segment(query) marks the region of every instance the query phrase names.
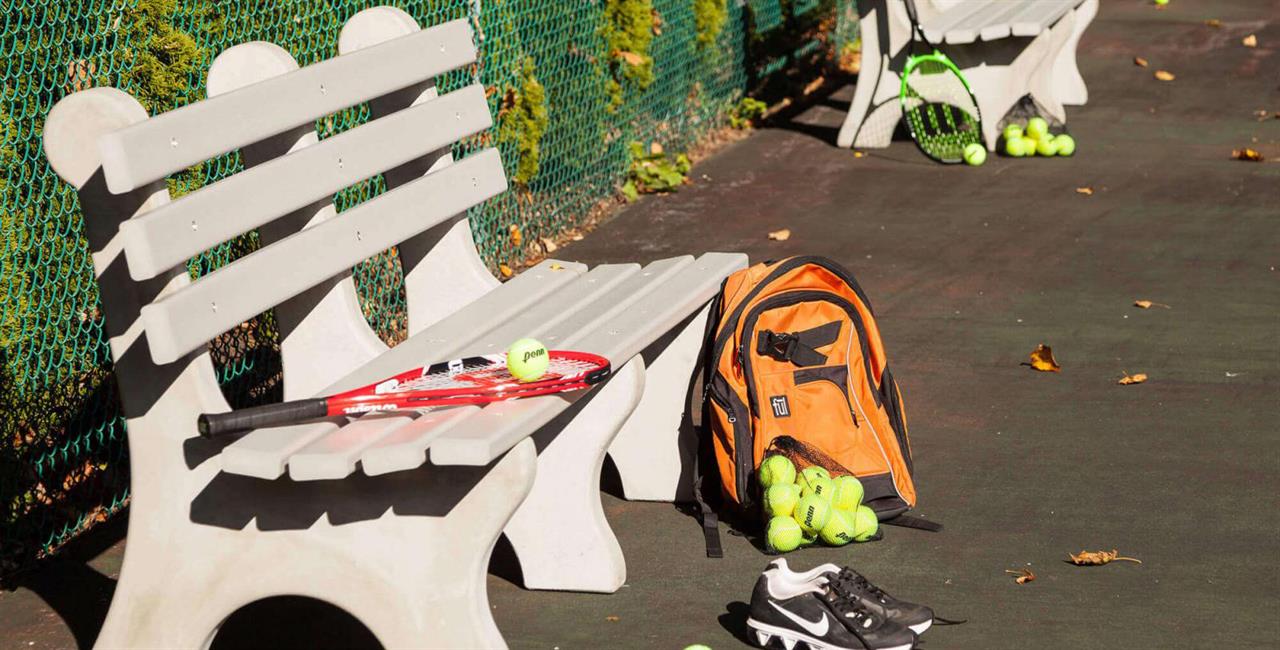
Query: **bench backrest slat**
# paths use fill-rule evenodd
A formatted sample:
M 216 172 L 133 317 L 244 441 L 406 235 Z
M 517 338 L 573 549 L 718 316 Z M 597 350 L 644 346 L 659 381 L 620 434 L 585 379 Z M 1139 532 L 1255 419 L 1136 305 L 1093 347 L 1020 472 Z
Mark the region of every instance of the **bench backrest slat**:
M 346 187 L 447 146 L 456 141 L 491 127 L 492 121 L 482 86 L 476 84 L 413 106 L 251 168 L 120 225 L 131 276 L 137 281 L 152 278 L 213 246 L 333 194 Z
M 177 171 L 337 111 L 455 69 L 474 61 L 476 52 L 469 23 L 460 19 L 339 57 L 148 119 L 141 123 L 103 136 L 98 143 L 108 189 L 114 193 L 125 193 Z
M 498 151 L 489 148 L 344 212 L 340 217 L 320 223 L 263 248 L 168 295 L 162 297 L 142 309 L 142 317 L 151 346 L 151 355 L 156 363 L 170 363 L 232 327 L 399 242 L 508 189 Z

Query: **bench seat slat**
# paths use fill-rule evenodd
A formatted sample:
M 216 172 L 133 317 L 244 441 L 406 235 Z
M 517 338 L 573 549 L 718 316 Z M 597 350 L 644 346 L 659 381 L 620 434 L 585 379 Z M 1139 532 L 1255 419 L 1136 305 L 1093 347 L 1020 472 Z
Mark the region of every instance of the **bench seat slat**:
M 944 12 L 930 19 L 922 21 L 921 28 L 925 36 L 931 43 L 938 44 L 944 42 L 947 32 L 956 26 L 962 23 L 973 14 L 981 10 L 989 4 L 989 0 L 964 0 Z
M 122 194 L 202 161 L 283 132 L 342 109 L 434 77 L 475 61 L 476 54 L 471 27 L 463 18 L 344 55 L 178 109 L 106 135 L 98 141 L 107 186 L 114 194 Z
M 726 275 L 745 266 L 746 255 L 710 253 L 687 265 L 676 275 L 654 283 L 631 300 L 620 297 L 629 305 L 592 331 L 566 339 L 566 345 L 604 355 L 617 365 L 623 363 L 640 352 L 648 343 L 677 324 L 711 298 Z M 549 421 L 584 393 L 579 392 L 516 400 L 490 405 L 437 438 L 430 447 L 431 461 L 437 464 L 481 465 L 492 461 L 521 439 Z
M 1040 0 L 1026 4 L 1024 10 L 1010 20 L 1011 34 L 1017 37 L 1032 37 L 1038 35 L 1061 18 L 1078 3 L 1074 0 Z
M 151 347 L 151 358 L 158 364 L 170 363 L 236 325 L 394 245 L 433 226 L 505 190 L 507 186 L 498 152 L 490 148 L 368 201 L 334 218 L 280 240 L 208 275 L 142 309 L 142 317 Z
M 968 44 L 976 41 L 989 30 L 998 30 L 1002 28 L 1007 36 L 1009 29 L 1008 19 L 1021 11 L 1022 7 L 1018 3 L 1010 2 L 989 2 L 985 7 L 969 16 L 966 20 L 946 32 L 945 42 L 949 44 Z
M 272 480 L 280 477 L 285 471 L 287 458 L 295 452 L 338 429 L 340 419 L 334 418 L 322 422 L 258 429 L 243 436 L 223 449 L 219 457 L 221 470 L 228 473 Z
M 289 456 L 287 462 L 290 478 L 294 480 L 336 479 L 345 477 L 353 471 L 362 451 L 382 439 L 411 426 L 415 421 L 416 413 L 395 412 L 374 414 L 354 419 L 340 428 L 321 437 Z
M 344 188 L 490 127 L 492 123 L 483 87 L 477 84 L 424 102 L 246 170 L 121 224 L 130 275 L 136 280 L 146 280 L 166 272 L 204 250 L 331 195 Z
M 445 433 L 458 423 L 480 411 L 479 406 L 458 406 L 431 411 L 414 420 L 412 424 L 400 428 L 376 441 L 363 450 L 360 460 L 365 475 L 375 476 L 393 472 L 415 469 L 426 462 L 426 450 L 434 439 Z M 290 472 L 293 476 L 295 460 L 290 459 Z
M 327 395 L 364 386 L 411 368 L 454 357 L 461 346 L 491 328 L 542 303 L 547 296 L 571 282 L 585 271 L 585 265 L 548 260 L 522 273 L 479 298 L 466 308 L 439 321 L 323 391 Z M 299 480 L 306 478 L 342 478 L 331 476 L 332 468 L 341 460 L 322 457 L 317 446 L 310 449 L 311 457 L 301 460 L 302 468 L 295 468 L 290 458 L 296 451 L 337 430 L 331 424 L 321 434 L 305 426 L 266 428 L 249 433 L 227 447 L 223 453 L 223 472 L 276 479 L 287 467 L 291 476 Z M 415 431 L 424 423 L 420 417 L 413 425 L 388 430 L 384 438 L 375 431 L 368 434 L 380 438 L 363 455 L 362 461 L 376 467 L 388 467 L 394 462 L 385 457 L 396 452 L 376 451 L 379 446 L 402 443 L 401 436 L 416 436 Z M 347 456 L 346 447 L 331 442 L 327 454 Z M 364 450 L 367 446 L 357 440 L 339 437 L 345 442 Z M 476 313 L 490 316 L 483 321 L 476 320 Z M 419 458 L 423 456 L 424 444 L 417 449 Z M 295 442 L 294 437 L 306 439 Z

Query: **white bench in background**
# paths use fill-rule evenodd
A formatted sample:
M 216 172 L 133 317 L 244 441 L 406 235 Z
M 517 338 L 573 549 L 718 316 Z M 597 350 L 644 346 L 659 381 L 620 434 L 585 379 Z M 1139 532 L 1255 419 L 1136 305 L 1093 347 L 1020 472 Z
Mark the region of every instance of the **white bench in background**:
M 621 553 L 600 508 L 598 482 L 603 453 L 640 399 L 646 376 L 640 352 L 681 325 L 691 330 L 724 276 L 746 265 L 745 256 L 724 253 L 594 268 L 548 261 L 499 287 L 484 274 L 462 213 L 507 188 L 500 159 L 490 148 L 453 162 L 439 152 L 492 124 L 482 86 L 474 85 L 437 97 L 430 80 L 475 60 L 470 27 L 460 20 L 421 31 L 399 10 L 380 8 L 358 13 L 344 28 L 340 56 L 300 70 L 284 50 L 266 43 L 241 44 L 217 57 L 209 73 L 209 99 L 151 118 L 132 96 L 112 88 L 94 88 L 65 97 L 47 117 L 44 146 L 52 167 L 79 191 L 131 442 L 132 498 L 125 562 L 99 646 L 206 647 L 225 618 L 245 604 L 276 595 L 305 595 L 337 605 L 363 622 L 387 646 L 502 647 L 483 585 L 489 554 L 505 527 L 530 587 L 613 591 L 626 576 Z M 518 336 L 536 336 L 553 346 L 599 352 L 614 362 L 616 376 L 592 391 L 418 414 L 390 413 L 257 430 L 229 441 L 204 441 L 194 432 L 197 413 L 227 410 L 207 349 L 207 341 L 274 306 L 280 326 L 286 399 L 359 385 L 432 361 L 499 349 Z M 388 351 L 359 317 L 349 270 L 355 263 L 400 243 L 413 337 Z M 173 201 L 164 186 L 167 174 L 239 148 L 246 170 Z M 256 227 L 263 248 L 195 281 L 187 276 L 185 259 Z M 368 100 L 374 120 L 319 143 L 314 132 L 315 119 Z M 382 172 L 389 191 L 335 217 L 331 201 L 334 192 Z M 678 413 L 685 406 L 665 403 L 653 410 Z
M 1098 0 L 914 0 L 925 36 L 953 59 L 969 81 L 982 112 L 985 143 L 991 151 L 997 146 L 1000 119 L 1024 96 L 1029 95 L 1048 116 L 1065 124 L 1065 105 L 1084 105 L 1088 93 L 1076 63 L 1078 41 L 1097 12 Z M 837 137 L 839 147 L 886 148 L 902 115 L 898 99 L 901 72 L 913 35 L 903 0 L 859 0 L 863 63 L 851 106 Z

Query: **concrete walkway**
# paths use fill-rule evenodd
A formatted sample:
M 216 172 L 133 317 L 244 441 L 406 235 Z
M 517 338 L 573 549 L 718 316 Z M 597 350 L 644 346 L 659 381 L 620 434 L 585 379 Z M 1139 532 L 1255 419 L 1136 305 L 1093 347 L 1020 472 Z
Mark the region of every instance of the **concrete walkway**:
M 1254 110 L 1280 111 L 1280 3 L 1255 0 L 1210 3 L 1175 0 L 1163 11 L 1139 0 L 1108 0 L 1080 48 L 1091 103 L 1068 111 L 1079 151 L 1073 159 L 993 159 L 978 169 L 930 164 L 908 141 L 860 158 L 831 146 L 850 88 L 790 122 L 755 134 L 694 169 L 695 184 L 675 196 L 644 198 L 559 255 L 595 263 L 716 250 L 746 250 L 755 261 L 802 253 L 832 256 L 856 273 L 875 305 L 896 374 L 906 395 L 923 514 L 946 524 L 941 534 L 890 528 L 882 543 L 793 553 L 791 562 L 807 567 L 827 560 L 851 564 L 896 595 L 932 604 L 941 614 L 970 622 L 926 634 L 930 648 L 1263 648 L 1280 642 L 1280 270 L 1280 164 L 1231 161 L 1231 149 L 1248 145 L 1280 161 L 1280 119 L 1256 120 Z M 489 595 L 499 625 L 513 648 L 680 648 L 699 641 L 717 649 L 742 647 L 749 588 L 768 559 L 741 538 L 726 536 L 726 558 L 707 561 L 695 521 L 670 505 L 628 503 L 606 495 L 606 510 L 628 558 L 628 585 L 612 596 L 525 592 L 510 581 L 500 549 Z M 85 564 L 72 557 L 51 565 L 22 590 L 0 594 L 0 648 L 71 647 L 91 643 L 111 592 L 123 541 Z M 221 647 L 266 647 L 326 624 L 309 645 L 363 645 L 363 632 L 296 602 L 281 602 L 229 623 Z M 1081 569 L 1064 563 L 1067 552 L 1115 548 L 1144 561 Z M 1050 344 L 1064 368 L 1060 374 L 1036 373 L 1021 364 L 1038 343 Z M 1025 567 L 1038 574 L 1035 582 L 1016 586 L 1004 570 Z M 1115 385 L 1125 370 L 1151 376 L 1142 386 Z M 766 233 L 784 227 L 794 234 L 784 243 L 767 241 Z M 1135 298 L 1167 304 L 1171 308 L 1136 309 Z M 1152 79 L 1155 68 L 1176 73 L 1173 83 Z M 1250 32 L 1258 36 L 1257 49 L 1239 43 Z M 1135 67 L 1133 56 L 1148 58 L 1151 68 Z

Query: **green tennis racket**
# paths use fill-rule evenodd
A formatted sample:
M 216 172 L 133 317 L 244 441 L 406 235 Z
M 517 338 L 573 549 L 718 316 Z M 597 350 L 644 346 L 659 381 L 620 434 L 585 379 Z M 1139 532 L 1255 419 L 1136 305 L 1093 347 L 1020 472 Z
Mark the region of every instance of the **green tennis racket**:
M 900 102 L 904 118 L 911 136 L 922 152 L 937 161 L 948 164 L 964 162 L 964 149 L 971 144 L 982 144 L 981 116 L 976 100 L 967 81 L 951 60 L 928 41 L 920 27 L 914 0 L 903 0 L 916 37 L 912 41 L 913 52 L 907 61 L 901 77 Z M 918 43 L 928 47 L 930 52 L 917 54 Z

